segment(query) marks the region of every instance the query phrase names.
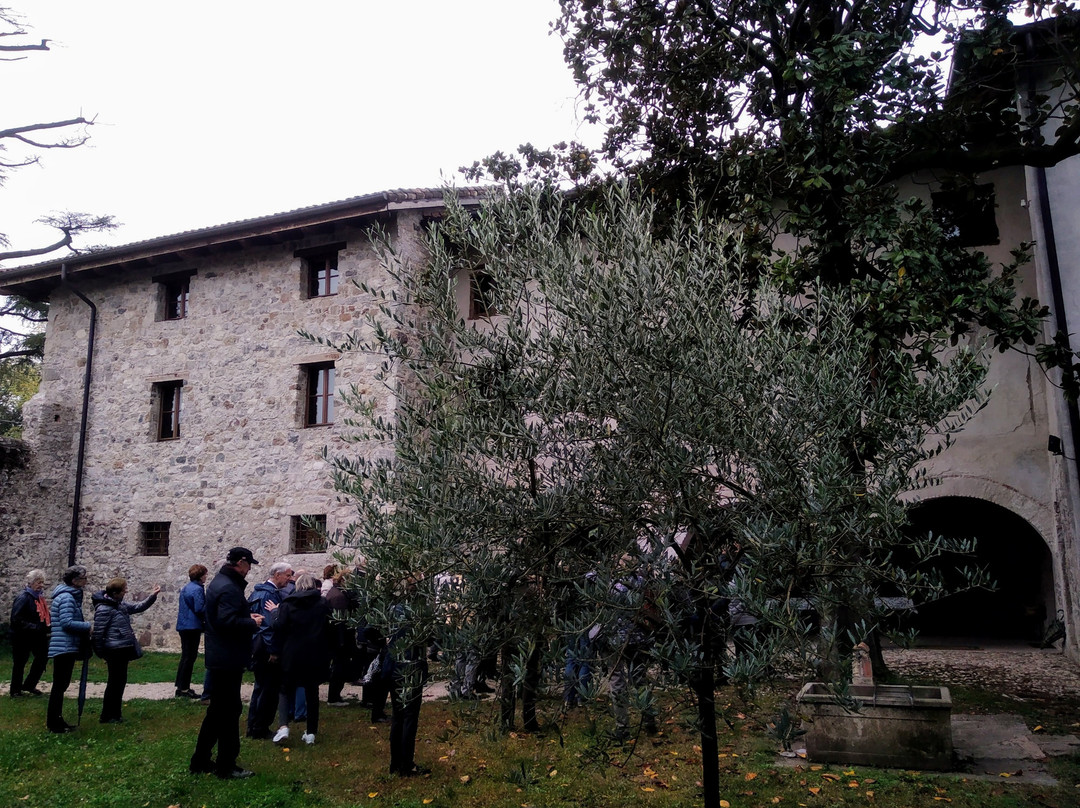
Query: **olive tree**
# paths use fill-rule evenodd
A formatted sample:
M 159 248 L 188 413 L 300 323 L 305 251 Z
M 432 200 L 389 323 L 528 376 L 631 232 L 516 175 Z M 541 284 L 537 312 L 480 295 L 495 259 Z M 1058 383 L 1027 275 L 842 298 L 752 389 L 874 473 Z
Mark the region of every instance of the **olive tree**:
M 780 662 L 810 674 L 840 675 L 839 649 L 870 634 L 889 611 L 890 595 L 921 601 L 944 593 L 939 579 L 914 564 L 896 562 L 901 551 L 918 563 L 956 546 L 931 537 L 914 539 L 905 533 L 904 494 L 929 482 L 922 464 L 978 406 L 984 370 L 979 345 L 934 350 L 935 362 L 918 361 L 910 349 L 885 350 L 863 323 L 872 295 L 811 280 L 794 292 L 757 233 L 710 216 L 696 202 L 658 218 L 656 206 L 623 184 L 577 205 L 542 185 L 494 196 L 474 214 L 448 194 L 446 216 L 426 233 L 427 259 L 412 265 L 383 243 L 383 262 L 396 290 L 380 294 L 367 331 L 336 347 L 382 355 L 382 381 L 393 391 L 394 410 L 388 414 L 361 388 L 347 394 L 357 451 L 334 458 L 336 488 L 357 503 L 358 515 L 344 542 L 379 572 L 362 583 L 374 619 L 391 632 L 407 622 L 415 643 L 436 635 L 451 649 L 501 650 L 509 685 L 532 686 L 541 659 L 559 660 L 567 642 L 586 635 L 599 638 L 598 656 L 615 657 L 630 625 L 645 631 L 656 672 L 693 696 L 703 752 L 706 805 L 717 805 L 715 675 L 748 685 Z M 725 657 L 727 605 L 735 598 L 771 629 L 738 660 Z M 467 320 L 458 309 L 456 283 L 482 274 L 485 316 Z M 405 578 L 424 582 L 410 594 L 398 585 Z M 651 691 L 645 687 L 637 702 L 648 710 Z M 866 383 L 887 375 L 889 385 Z

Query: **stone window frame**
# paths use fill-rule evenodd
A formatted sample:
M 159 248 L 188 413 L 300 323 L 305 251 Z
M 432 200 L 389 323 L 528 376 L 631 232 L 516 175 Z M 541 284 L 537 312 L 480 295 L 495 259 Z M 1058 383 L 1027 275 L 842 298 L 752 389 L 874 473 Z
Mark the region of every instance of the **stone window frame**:
M 139 521 L 138 552 L 140 556 L 161 557 L 169 555 L 171 527 L 171 522 L 165 521 L 157 521 L 147 522 Z
M 186 270 L 152 278 L 158 289 L 156 317 L 157 321 L 173 321 L 186 319 L 189 313 L 190 291 L 190 278 L 197 274 L 197 270 Z
M 292 515 L 290 519 L 289 554 L 305 554 L 322 553 L 326 551 L 328 545 L 327 536 L 327 514 L 314 514 Z
M 300 392 L 298 404 L 298 420 L 301 427 L 307 428 L 332 426 L 334 424 L 335 396 L 337 381 L 337 361 L 341 354 L 334 353 L 305 358 L 299 362 L 299 375 L 298 388 Z
M 181 427 L 183 420 L 183 389 L 186 383 L 183 378 L 173 377 L 153 382 L 153 432 L 155 441 L 162 442 L 177 440 L 182 436 Z
M 293 256 L 301 259 L 303 296 L 307 299 L 314 299 L 334 296 L 338 294 L 341 277 L 339 268 L 340 254 L 346 246 L 344 241 L 296 249 Z

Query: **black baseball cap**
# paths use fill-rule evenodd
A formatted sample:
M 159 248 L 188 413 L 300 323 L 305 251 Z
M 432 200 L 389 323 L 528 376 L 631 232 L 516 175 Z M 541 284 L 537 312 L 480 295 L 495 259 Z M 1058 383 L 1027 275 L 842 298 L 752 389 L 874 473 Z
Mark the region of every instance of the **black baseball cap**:
M 252 565 L 258 564 L 257 560 L 253 557 L 252 551 L 247 548 L 238 546 L 230 549 L 226 558 L 226 564 L 234 565 L 242 561 L 247 561 Z

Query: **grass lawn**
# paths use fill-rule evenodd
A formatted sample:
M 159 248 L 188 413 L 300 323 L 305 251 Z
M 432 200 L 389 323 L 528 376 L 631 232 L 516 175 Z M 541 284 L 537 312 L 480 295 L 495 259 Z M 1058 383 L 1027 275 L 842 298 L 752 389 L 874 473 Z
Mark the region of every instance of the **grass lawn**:
M 597 745 L 608 723 L 603 703 L 593 716 L 577 710 L 563 726 L 532 734 L 495 731 L 492 701 L 473 706 L 435 702 L 423 706 L 416 759 L 434 769 L 430 776 L 402 780 L 387 774 L 388 725 L 370 726 L 368 711 L 357 707 L 324 709 L 316 746 L 299 744 L 299 727 L 294 728 L 294 745 L 279 748 L 266 741 L 243 740 L 240 761 L 258 774 L 248 781 L 222 782 L 209 775 L 190 776 L 186 767 L 205 708 L 185 700 L 128 702 L 123 725 L 99 725 L 100 700 L 90 700 L 79 732 L 58 736 L 44 731 L 45 697 L 14 700 L 0 695 L 4 731 L 0 749 L 0 806 L 198 807 L 418 806 L 522 807 L 561 806 L 700 806 L 700 752 L 687 712 L 670 702 L 662 718 L 663 735 L 628 748 Z M 1053 763 L 1061 784 L 1052 788 L 1024 785 L 1019 779 L 985 782 L 913 772 L 823 766 L 777 767 L 773 744 L 761 730 L 772 708 L 733 706 L 726 712 L 733 726 L 722 726 L 720 767 L 724 800 L 732 807 L 862 805 L 895 808 L 918 806 L 1080 806 L 1080 760 L 1074 757 Z M 151 653 L 131 666 L 132 681 L 171 681 L 177 655 Z M 1029 704 L 1026 720 L 1063 728 L 1079 720 L 1076 704 Z M 986 711 L 1014 705 L 997 694 L 961 693 L 958 710 Z M 0 680 L 10 673 L 10 657 L 0 657 Z

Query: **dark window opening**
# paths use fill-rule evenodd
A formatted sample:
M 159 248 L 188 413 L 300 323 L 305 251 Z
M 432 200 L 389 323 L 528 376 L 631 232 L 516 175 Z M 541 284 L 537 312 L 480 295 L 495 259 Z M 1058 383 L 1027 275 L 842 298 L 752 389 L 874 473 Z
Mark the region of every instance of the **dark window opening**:
M 165 320 L 181 320 L 186 317 L 189 292 L 189 278 L 185 277 L 172 279 L 164 283 L 165 304 Z
M 496 304 L 496 287 L 494 279 L 488 274 L 479 269 L 470 274 L 470 304 L 469 319 L 479 319 L 488 318 L 499 314 Z
M 158 428 L 157 439 L 161 441 L 175 439 L 180 437 L 180 429 L 182 405 L 181 393 L 184 381 L 178 380 L 174 381 L 164 382 L 155 385 L 158 398 Z
M 169 555 L 170 522 L 141 522 L 139 532 L 139 551 L 142 556 L 165 556 Z
M 327 546 L 326 535 L 326 514 L 320 515 L 291 516 L 290 553 L 313 553 L 324 552 Z
M 305 426 L 330 425 L 334 420 L 334 400 L 335 368 L 333 363 L 321 363 L 305 366 L 306 405 L 305 412 Z
M 949 242 L 959 247 L 972 247 L 999 244 L 999 233 L 996 221 L 996 204 L 993 184 L 981 184 L 937 191 L 931 194 L 934 218 L 942 228 Z

